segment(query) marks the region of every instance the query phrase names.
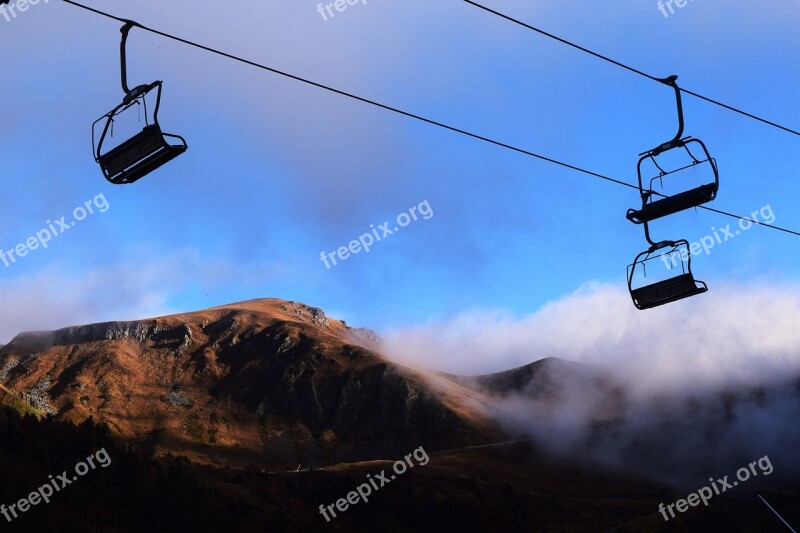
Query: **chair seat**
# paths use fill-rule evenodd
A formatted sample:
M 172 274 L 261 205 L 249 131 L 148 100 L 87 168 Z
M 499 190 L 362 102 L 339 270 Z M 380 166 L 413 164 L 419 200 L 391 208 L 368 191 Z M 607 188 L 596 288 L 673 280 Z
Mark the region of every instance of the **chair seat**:
M 631 210 L 628 211 L 627 218 L 636 223 L 649 222 L 711 201 L 715 198 L 717 190 L 716 184 L 712 183 L 671 196 L 648 203 L 639 211 Z
M 631 295 L 637 308 L 641 310 L 648 309 L 706 292 L 708 290 L 704 283 L 698 284 L 691 273 L 686 273 L 674 278 L 662 281 L 643 287 L 631 290 Z
M 115 184 L 128 184 L 134 182 L 165 164 L 187 150 L 186 144 L 174 145 L 169 144 L 157 123 L 146 127 L 136 135 L 98 158 L 106 179 Z

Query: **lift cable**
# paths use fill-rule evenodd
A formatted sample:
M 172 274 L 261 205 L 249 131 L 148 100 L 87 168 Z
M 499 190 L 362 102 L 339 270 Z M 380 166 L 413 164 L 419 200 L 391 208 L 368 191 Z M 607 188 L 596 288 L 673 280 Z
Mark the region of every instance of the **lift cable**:
M 639 186 L 548 157 L 499 141 L 430 119 L 372 100 L 267 66 L 197 43 L 151 28 L 142 25 L 78 3 L 73 0 L 63 0 L 64 2 L 123 23 L 133 23 L 136 28 L 218 55 L 310 85 L 355 100 L 472 138 L 569 169 L 639 191 Z M 747 220 L 757 225 L 791 234 L 800 237 L 800 232 L 778 226 L 765 223 L 732 213 L 700 205 L 699 209 L 703 209 L 740 220 Z M 660 196 L 666 196 L 656 193 Z
M 500 12 L 478 3 L 472 0 L 463 0 L 467 3 L 501 18 L 550 38 L 629 71 L 654 81 L 664 83 L 662 79 L 625 64 L 599 53 L 557 36 Z M 800 136 L 800 131 L 789 128 L 747 112 L 735 107 L 686 89 L 682 87 L 680 90 L 684 93 L 742 115 L 792 134 Z

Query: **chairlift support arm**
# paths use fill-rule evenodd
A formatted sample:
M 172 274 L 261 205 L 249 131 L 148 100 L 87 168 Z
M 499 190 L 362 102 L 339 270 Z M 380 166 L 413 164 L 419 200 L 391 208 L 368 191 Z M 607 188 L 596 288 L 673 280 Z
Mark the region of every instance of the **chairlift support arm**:
M 681 91 L 677 83 L 678 75 L 673 75 L 666 78 L 656 80 L 673 88 L 675 92 L 678 118 L 678 132 L 672 140 L 668 141 L 651 150 L 640 155 L 648 154 L 652 156 L 656 156 L 668 150 L 681 145 L 682 138 L 684 131 L 684 116 L 683 112 Z
M 128 85 L 127 68 L 127 58 L 126 49 L 128 37 L 131 29 L 140 25 L 132 20 L 125 20 L 125 23 L 121 29 L 120 57 L 121 77 L 121 84 L 125 97 L 122 104 L 129 104 L 138 98 L 151 90 L 161 83 L 159 81 L 149 84 L 140 85 L 130 89 Z M 157 120 L 157 106 L 154 115 L 154 120 Z

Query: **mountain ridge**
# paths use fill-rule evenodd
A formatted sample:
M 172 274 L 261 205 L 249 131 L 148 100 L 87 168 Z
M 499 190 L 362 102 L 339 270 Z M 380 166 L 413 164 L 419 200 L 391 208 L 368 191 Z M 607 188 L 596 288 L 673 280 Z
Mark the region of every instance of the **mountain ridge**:
M 0 350 L 0 368 L 8 367 L 0 382 L 31 395 L 36 408 L 77 423 L 90 417 L 108 424 L 114 433 L 161 454 L 187 452 L 195 460 L 213 463 L 260 462 L 266 464 L 316 463 L 375 456 L 377 450 L 427 441 L 480 443 L 500 433 L 496 425 L 463 405 L 470 400 L 457 391 L 444 392 L 430 387 L 426 377 L 354 342 L 354 336 L 363 333 L 325 315 L 322 310 L 297 302 L 274 299 L 258 299 L 197 311 L 135 321 L 115 321 L 67 327 L 49 332 L 24 332 Z

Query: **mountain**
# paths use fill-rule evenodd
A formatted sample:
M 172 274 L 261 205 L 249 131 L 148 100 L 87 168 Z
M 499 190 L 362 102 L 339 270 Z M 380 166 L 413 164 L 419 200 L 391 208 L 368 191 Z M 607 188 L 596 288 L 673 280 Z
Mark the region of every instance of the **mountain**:
M 20 334 L 0 350 L 0 476 L 10 481 L 0 488 L 1 501 L 11 502 L 101 446 L 114 459 L 110 468 L 91 473 L 74 488 L 10 525 L 10 530 L 129 531 L 217 531 L 221 529 L 311 531 L 326 527 L 344 531 L 373 531 L 391 524 L 394 531 L 414 531 L 453 528 L 478 531 L 635 531 L 686 530 L 766 531 L 779 526 L 755 495 L 760 492 L 791 521 L 800 520 L 793 427 L 800 399 L 800 381 L 758 389 L 637 402 L 611 371 L 551 358 L 487 376 L 457 376 L 398 365 L 382 356 L 376 334 L 327 317 L 322 310 L 297 302 L 263 299 L 154 319 L 96 324 Z M 711 474 L 721 476 L 768 453 L 776 473 L 759 477 L 706 507 L 693 508 L 667 525 L 657 511 L 659 504 L 674 502 L 700 487 Z M 389 473 L 413 451 L 426 457 L 378 493 L 327 522 L 318 507 L 336 502 L 383 471 Z M 746 432 L 751 421 L 761 423 L 767 413 L 781 413 L 779 430 L 762 425 L 760 434 Z M 689 480 L 686 488 L 659 482 L 665 471 Z M 786 429 L 779 448 L 768 439 Z
M 344 459 L 365 458 L 426 443 L 451 446 L 484 442 L 499 434 L 493 424 L 465 407 L 471 400 L 461 390 L 439 391 L 420 373 L 393 363 L 357 343 L 373 338 L 366 330 L 353 330 L 341 321 L 328 318 L 321 310 L 297 302 L 264 299 L 160 318 L 69 327 L 55 331 L 22 333 L 0 350 L 0 383 L 22 394 L 35 409 L 78 424 L 90 416 L 109 425 L 114 434 L 159 454 L 180 453 L 197 461 L 215 464 L 254 464 L 264 466 L 330 463 Z

